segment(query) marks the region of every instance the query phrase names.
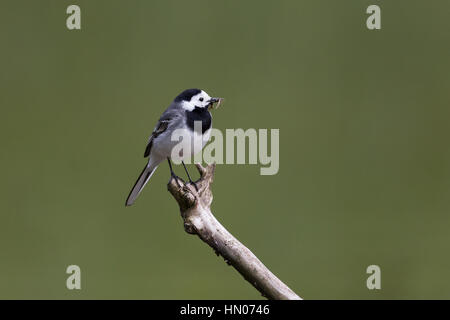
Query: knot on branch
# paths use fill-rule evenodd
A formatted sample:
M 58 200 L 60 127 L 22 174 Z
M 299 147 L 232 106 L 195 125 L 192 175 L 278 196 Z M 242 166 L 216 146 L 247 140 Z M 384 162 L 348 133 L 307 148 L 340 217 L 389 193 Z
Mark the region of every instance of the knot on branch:
M 201 164 L 194 164 L 200 174 L 200 178 L 193 184 L 184 182 L 179 176 L 171 177 L 168 184 L 168 190 L 176 200 L 180 208 L 181 215 L 184 221 L 184 225 L 185 231 L 191 234 L 195 234 L 197 233 L 194 226 L 190 221 L 200 211 L 196 209 L 209 209 L 213 199 L 212 192 L 210 186 L 213 180 L 215 168 L 215 163 L 203 167 Z

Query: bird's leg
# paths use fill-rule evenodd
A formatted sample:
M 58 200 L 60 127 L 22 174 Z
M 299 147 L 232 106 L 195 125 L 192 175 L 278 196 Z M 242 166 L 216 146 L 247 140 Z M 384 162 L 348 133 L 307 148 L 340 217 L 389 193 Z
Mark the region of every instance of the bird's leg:
M 184 162 L 182 160 L 182 163 L 186 172 L 190 183 L 193 184 L 197 192 L 198 192 L 198 188 L 195 182 L 193 181 L 192 180 L 186 167 Z
M 171 176 L 171 178 L 174 178 L 178 186 L 180 186 L 178 182 L 178 178 L 175 174 L 172 168 L 172 165 L 169 157 L 167 158 L 170 170 Z

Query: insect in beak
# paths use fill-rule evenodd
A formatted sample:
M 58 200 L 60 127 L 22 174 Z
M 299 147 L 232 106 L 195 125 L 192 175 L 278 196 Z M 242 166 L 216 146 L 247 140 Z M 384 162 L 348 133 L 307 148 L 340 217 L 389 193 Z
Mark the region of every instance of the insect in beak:
M 208 107 L 208 109 L 216 109 L 220 106 L 224 99 L 222 98 L 212 98 L 207 102 L 209 102 Z

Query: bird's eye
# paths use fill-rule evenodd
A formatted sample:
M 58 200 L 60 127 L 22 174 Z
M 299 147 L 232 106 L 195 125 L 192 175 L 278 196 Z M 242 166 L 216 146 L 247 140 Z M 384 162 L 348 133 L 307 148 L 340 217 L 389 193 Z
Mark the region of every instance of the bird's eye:
M 198 100 L 202 101 L 204 100 L 204 99 L 203 97 Z

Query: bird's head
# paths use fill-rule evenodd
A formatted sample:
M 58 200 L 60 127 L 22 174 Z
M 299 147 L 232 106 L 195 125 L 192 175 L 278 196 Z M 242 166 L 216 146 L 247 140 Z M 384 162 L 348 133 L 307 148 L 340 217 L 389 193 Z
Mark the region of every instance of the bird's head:
M 174 101 L 175 102 L 180 104 L 182 108 L 188 111 L 192 111 L 196 108 L 205 108 L 209 109 L 213 107 L 215 103 L 219 103 L 223 98 L 218 98 L 210 97 L 205 91 L 198 89 L 186 89 L 176 97 Z

